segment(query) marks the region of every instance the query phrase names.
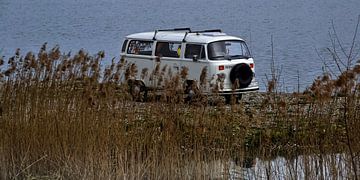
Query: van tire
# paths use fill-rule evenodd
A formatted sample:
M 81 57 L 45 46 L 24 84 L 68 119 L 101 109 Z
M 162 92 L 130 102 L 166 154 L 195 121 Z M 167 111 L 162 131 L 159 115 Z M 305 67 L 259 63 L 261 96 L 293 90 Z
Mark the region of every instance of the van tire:
M 137 101 L 146 101 L 147 99 L 147 92 L 148 92 L 146 87 L 142 81 L 133 80 L 129 80 L 128 83 L 129 88 L 129 92 L 132 98 L 132 100 Z
M 236 88 L 245 88 L 249 86 L 252 81 L 253 77 L 253 73 L 249 65 L 245 63 L 241 63 L 236 65 L 231 69 L 230 75 L 230 79 L 232 84 L 234 85 L 236 81 L 237 79 L 239 84 L 239 87 Z
M 196 89 L 194 89 L 194 85 L 195 81 L 191 80 L 187 80 L 185 83 L 185 85 L 184 94 L 186 95 L 185 100 L 185 102 L 189 103 L 190 101 L 191 103 L 196 93 Z
M 242 94 L 238 94 L 236 95 L 224 95 L 225 100 L 225 104 L 233 104 L 233 98 L 235 98 L 235 99 L 234 103 L 237 104 L 239 104 L 242 98 Z

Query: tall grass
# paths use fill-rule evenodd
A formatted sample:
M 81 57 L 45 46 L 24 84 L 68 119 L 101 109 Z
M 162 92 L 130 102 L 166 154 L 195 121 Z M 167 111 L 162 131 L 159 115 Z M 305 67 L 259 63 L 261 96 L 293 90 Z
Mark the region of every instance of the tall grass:
M 10 58 L 8 68 L 2 71 L 1 98 L 1 126 L 0 171 L 1 177 L 20 179 L 31 177 L 78 179 L 96 178 L 155 179 L 171 177 L 186 178 L 201 178 L 212 177 L 211 170 L 204 169 L 207 161 L 214 160 L 226 161 L 233 153 L 229 152 L 242 152 L 242 138 L 245 134 L 243 117 L 239 115 L 235 116 L 223 110 L 209 108 L 203 104 L 199 107 L 182 103 L 169 103 L 167 98 L 161 98 L 157 101 L 142 103 L 134 102 L 128 92 L 129 88 L 127 83 L 119 83 L 123 76 L 130 76 L 134 69 L 121 60 L 117 63 L 114 62 L 102 72 L 100 68 L 104 55 L 102 51 L 92 57 L 82 50 L 73 56 L 61 54 L 58 46 L 47 52 L 45 44 L 36 56 L 30 52 L 23 58 L 18 50 L 15 56 Z M 172 89 L 169 87 L 166 96 L 175 95 L 170 93 Z M 220 175 L 226 177 L 228 173 Z M 166 99 L 163 103 L 161 99 Z M 234 130 L 239 127 L 239 131 Z
M 166 68 L 157 68 L 153 73 L 146 70 L 137 70 L 135 65 L 128 64 L 123 59 L 117 60 L 113 59 L 111 64 L 102 70 L 101 66 L 105 55 L 103 51 L 91 56 L 82 49 L 74 55 L 62 54 L 58 46 L 48 51 L 45 44 L 36 55 L 30 52 L 23 57 L 19 49 L 8 61 L 8 66 L 1 69 L 0 110 L 0 177 L 4 179 L 44 178 L 63 179 L 227 179 L 240 176 L 274 179 L 283 178 L 287 179 L 310 178 L 344 178 L 355 179 L 359 177 L 360 133 L 359 66 L 346 70 L 338 77 L 332 78 L 327 74 L 315 80 L 313 85 L 304 93 L 284 94 L 271 91 L 260 94 L 248 94 L 240 104 L 226 105 L 220 103 L 216 106 L 209 105 L 208 98 L 198 94 L 192 102 L 184 101 L 182 81 L 186 78 L 187 73 L 185 69 L 177 75 L 170 76 Z M 138 98 L 134 96 L 131 85 L 123 82 L 137 73 L 152 75 L 164 83 L 164 92 L 160 97 L 154 92 L 148 92 L 148 102 L 137 102 Z M 254 167 L 254 160 L 259 160 L 253 176 L 242 172 L 233 167 Z M 285 164 L 271 160 L 283 157 L 290 161 Z

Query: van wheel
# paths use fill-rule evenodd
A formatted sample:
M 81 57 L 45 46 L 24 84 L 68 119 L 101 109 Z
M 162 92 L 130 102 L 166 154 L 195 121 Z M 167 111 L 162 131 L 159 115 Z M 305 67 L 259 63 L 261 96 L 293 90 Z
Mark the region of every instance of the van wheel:
M 242 94 L 239 94 L 235 95 L 227 95 L 223 96 L 225 97 L 225 104 L 231 104 L 235 103 L 236 104 L 240 103 L 240 101 L 242 98 Z M 233 102 L 233 98 L 235 98 L 234 100 Z
M 195 86 L 194 81 L 189 80 L 187 81 L 186 82 L 186 83 L 184 92 L 186 96 L 185 98 L 185 102 L 191 102 L 193 99 L 195 95 L 196 87 L 195 88 L 194 84 Z
M 146 101 L 147 99 L 147 89 L 144 84 L 140 81 L 139 81 L 132 80 L 128 81 L 129 88 L 129 92 L 132 97 L 133 100 L 136 101 Z

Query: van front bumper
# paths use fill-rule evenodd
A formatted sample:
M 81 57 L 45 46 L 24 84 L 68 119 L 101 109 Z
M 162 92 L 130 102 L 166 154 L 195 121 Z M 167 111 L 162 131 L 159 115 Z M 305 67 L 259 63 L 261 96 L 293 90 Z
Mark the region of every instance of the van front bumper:
M 241 88 L 233 90 L 231 89 L 227 89 L 219 90 L 218 93 L 220 95 L 225 95 L 240 94 L 248 92 L 252 92 L 257 91 L 259 90 L 259 86 L 257 81 L 253 80 L 249 86 L 245 88 Z

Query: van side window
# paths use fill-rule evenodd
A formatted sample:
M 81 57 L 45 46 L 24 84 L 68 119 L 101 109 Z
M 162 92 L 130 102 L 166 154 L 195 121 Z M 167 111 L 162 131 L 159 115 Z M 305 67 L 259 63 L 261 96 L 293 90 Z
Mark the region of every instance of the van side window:
M 153 41 L 149 41 L 135 40 L 131 40 L 128 47 L 127 52 L 128 54 L 145 55 L 152 55 L 152 53 Z
M 126 49 L 126 47 L 128 40 L 126 39 L 123 43 L 122 47 L 121 52 L 124 53 Z
M 167 57 L 179 58 L 180 57 L 181 49 L 181 43 L 175 42 L 158 42 L 156 46 L 155 54 L 156 56 Z
M 205 59 L 205 50 L 203 45 L 193 44 L 188 44 L 186 45 L 185 54 L 185 58 L 189 58 L 192 59 L 194 55 L 197 55 L 198 59 Z

